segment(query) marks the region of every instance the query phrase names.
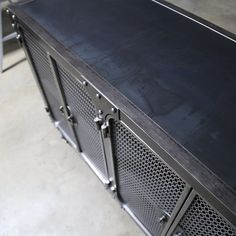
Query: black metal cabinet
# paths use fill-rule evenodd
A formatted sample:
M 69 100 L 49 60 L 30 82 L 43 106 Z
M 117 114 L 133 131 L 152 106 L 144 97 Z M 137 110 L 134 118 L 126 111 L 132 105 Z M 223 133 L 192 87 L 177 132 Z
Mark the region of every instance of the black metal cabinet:
M 20 7 L 12 7 L 11 14 L 26 52 L 47 109 L 54 123 L 64 137 L 81 155 L 109 191 L 119 203 L 141 227 L 147 235 L 166 236 L 236 236 L 236 198 L 235 189 L 224 182 L 211 170 L 211 166 L 205 166 L 201 161 L 203 156 L 209 154 L 205 143 L 197 138 L 209 131 L 194 125 L 199 116 L 195 115 L 187 120 L 187 127 L 171 127 L 182 120 L 181 110 L 176 109 L 173 113 L 171 109 L 176 105 L 179 109 L 173 94 L 169 90 L 174 89 L 177 95 L 181 89 L 186 90 L 191 102 L 200 107 L 202 102 L 209 99 L 212 105 L 219 109 L 213 100 L 217 93 L 213 90 L 208 98 L 202 83 L 195 76 L 196 69 L 187 72 L 192 74 L 193 80 L 180 81 L 181 86 L 172 77 L 175 73 L 170 76 L 164 73 L 169 81 L 149 79 L 154 75 L 147 76 L 148 72 L 147 67 L 154 73 L 155 66 L 145 63 L 145 58 L 138 60 L 138 66 L 130 58 L 128 54 L 126 58 L 123 53 L 136 53 L 135 47 L 140 46 L 145 51 L 143 55 L 149 58 L 156 57 L 156 53 L 152 54 L 148 45 L 142 43 L 148 41 L 146 37 L 157 27 L 162 33 L 155 36 L 163 44 L 161 35 L 165 33 L 166 28 L 156 24 L 156 16 L 171 19 L 176 17 L 176 13 L 158 8 L 147 1 L 139 0 L 133 9 L 133 1 L 121 1 L 107 3 L 95 12 L 102 18 L 108 4 L 115 11 L 123 8 L 125 16 L 131 25 L 130 30 L 136 34 L 128 44 L 127 48 L 117 45 L 108 37 L 107 44 L 103 42 L 103 38 L 92 38 L 93 34 L 82 25 L 93 22 L 93 32 L 99 33 L 90 10 L 90 6 L 93 10 L 93 3 L 81 0 L 81 9 L 89 12 L 81 12 L 80 17 L 85 18 L 90 22 L 78 21 L 81 27 L 77 30 L 88 37 L 83 41 L 83 35 L 76 35 L 71 39 L 71 35 L 59 34 L 60 25 L 57 20 L 53 21 L 54 27 L 50 24 L 51 34 L 40 24 L 35 22 L 35 18 L 40 18 L 41 24 L 46 21 L 42 17 L 48 17 L 44 4 L 48 4 L 54 9 L 53 3 L 47 1 L 41 6 L 39 1 L 29 6 L 26 11 Z M 163 112 L 160 124 L 177 132 L 187 140 L 194 128 L 199 133 L 191 138 L 194 145 L 204 155 L 199 159 L 187 149 L 189 143 L 184 146 L 174 139 L 157 124 L 156 115 L 159 111 Z M 194 28 L 199 34 L 203 34 L 202 41 L 205 36 L 208 42 L 212 40 L 213 30 L 202 28 L 207 23 L 203 22 L 199 25 L 182 16 L 176 19 L 176 26 L 185 25 L 187 30 Z M 230 36 L 222 37 L 224 31 L 217 35 L 217 45 L 225 45 L 220 52 L 230 63 L 235 47 L 231 39 L 226 41 Z M 97 19 L 99 27 L 114 34 L 118 33 L 107 20 Z M 224 142 L 233 150 L 230 139 L 230 132 L 216 125 L 226 138 Z M 194 39 L 194 44 L 190 44 L 188 50 L 183 49 L 185 53 L 195 53 L 199 45 Z M 140 6 L 152 16 L 148 19 L 139 16 Z M 137 26 L 144 30 L 142 35 L 129 13 L 144 23 Z M 211 138 L 215 139 L 213 143 L 209 143 L 212 153 L 217 154 L 212 148 L 218 142 L 215 132 Z M 126 24 L 120 22 L 126 27 L 120 27 L 116 29 L 128 37 Z M 231 185 L 234 181 L 230 177 L 235 175 L 230 168 L 230 172 L 225 179 Z M 206 103 L 201 112 L 211 112 L 211 106 Z M 167 67 L 158 57 L 160 72 Z M 212 64 L 205 61 L 200 66 L 211 68 Z M 231 95 L 234 87 L 227 84 L 224 89 L 229 90 Z M 168 38 L 167 43 L 179 52 L 179 44 L 175 48 Z M 90 40 L 96 44 L 97 48 L 85 44 Z M 34 10 L 39 6 L 42 11 L 40 17 Z M 150 91 L 156 92 L 154 98 L 146 96 Z M 228 53 L 230 47 L 234 48 L 228 57 L 224 53 L 225 49 Z M 174 113 L 179 119 L 177 123 L 171 118 Z M 211 57 L 218 56 L 214 54 L 214 48 L 210 48 Z M 160 51 L 160 55 L 168 53 L 165 48 Z M 231 152 L 226 159 L 233 162 Z M 232 74 L 235 68 L 226 66 Z M 69 28 L 65 27 L 61 31 L 71 32 Z M 59 42 L 50 34 L 58 35 Z M 205 79 L 212 75 L 209 69 Z M 219 76 L 218 81 L 219 85 L 224 83 Z M 220 166 L 216 164 L 216 170 L 221 171 Z M 125 4 L 131 4 L 132 8 L 127 8 Z M 173 34 L 168 30 L 166 37 Z M 34 16 L 27 16 L 27 10 Z M 197 53 L 196 61 L 202 55 Z M 142 70 L 136 68 L 145 64 Z M 160 85 L 165 88 L 164 92 L 160 89 Z M 140 74 L 145 77 L 136 79 Z M 222 168 L 222 177 L 226 172 Z M 230 79 L 227 83 L 235 84 Z M 165 117 L 167 110 L 171 113 Z M 76 51 L 76 55 L 68 50 Z M 228 98 L 220 102 L 228 102 Z M 121 53 L 118 57 L 114 52 Z M 155 47 L 155 41 L 150 45 Z M 212 80 L 207 81 L 207 87 Z M 221 161 L 217 155 L 217 162 Z M 228 116 L 223 118 L 228 121 Z M 160 14 L 156 14 L 156 8 Z M 112 50 L 106 50 L 106 46 Z M 224 148 L 220 147 L 221 153 Z M 212 62 L 217 64 L 218 60 Z M 188 112 L 189 108 L 183 111 Z M 145 29 L 150 26 L 149 30 Z

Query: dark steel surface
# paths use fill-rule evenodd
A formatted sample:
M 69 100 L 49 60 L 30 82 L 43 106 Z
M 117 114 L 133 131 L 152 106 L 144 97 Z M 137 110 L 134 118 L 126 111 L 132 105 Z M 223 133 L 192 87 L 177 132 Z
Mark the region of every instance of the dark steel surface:
M 236 146 L 234 141 L 236 113 L 235 105 L 236 97 L 236 83 L 235 79 L 236 71 L 235 61 L 236 55 L 236 44 L 232 41 L 159 5 L 148 0 L 119 0 L 115 1 L 101 0 L 88 1 L 84 0 L 72 0 L 68 1 L 58 0 L 39 0 L 22 6 L 23 10 L 30 16 L 38 22 L 59 41 L 75 54 L 77 54 L 83 59 L 103 77 L 124 94 L 169 134 L 205 164 L 234 189 L 236 189 L 236 174 L 235 170 L 236 162 Z

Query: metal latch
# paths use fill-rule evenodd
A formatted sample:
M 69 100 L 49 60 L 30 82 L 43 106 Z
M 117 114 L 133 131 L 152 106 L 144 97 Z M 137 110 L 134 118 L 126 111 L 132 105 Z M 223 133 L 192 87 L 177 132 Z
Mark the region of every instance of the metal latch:
M 107 123 L 103 123 L 103 125 L 101 127 L 102 134 L 104 138 L 107 138 L 109 133 L 109 125 Z
M 102 134 L 104 138 L 108 137 L 109 131 L 109 124 L 105 122 L 104 121 L 103 119 L 99 117 L 95 117 L 94 121 L 96 125 L 97 129 L 97 130 L 101 130 Z
M 68 105 L 66 106 L 68 117 L 66 118 L 72 125 L 76 125 L 77 124 L 72 114 L 71 109 Z M 64 107 L 62 106 L 60 106 L 59 109 L 63 115 L 65 117 L 66 117 L 65 110 L 64 112 Z
M 67 120 L 73 125 L 77 125 L 77 124 L 72 114 L 71 108 L 67 105 L 66 107 L 67 109 L 67 113 L 68 115 Z
M 96 123 L 97 130 L 101 130 L 102 123 L 102 119 L 98 117 L 95 117 L 94 119 L 95 125 Z

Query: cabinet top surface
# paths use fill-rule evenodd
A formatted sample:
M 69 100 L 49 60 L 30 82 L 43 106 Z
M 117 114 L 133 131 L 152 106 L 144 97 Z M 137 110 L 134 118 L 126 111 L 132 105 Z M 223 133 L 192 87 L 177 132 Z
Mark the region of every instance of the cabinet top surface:
M 70 51 L 81 58 L 93 69 L 123 94 L 150 117 L 172 137 L 194 155 L 236 191 L 236 145 L 234 136 L 236 131 L 236 44 L 231 40 L 150 0 L 72 0 L 68 1 L 60 0 L 38 0 L 21 6 L 24 12 L 37 22 Z

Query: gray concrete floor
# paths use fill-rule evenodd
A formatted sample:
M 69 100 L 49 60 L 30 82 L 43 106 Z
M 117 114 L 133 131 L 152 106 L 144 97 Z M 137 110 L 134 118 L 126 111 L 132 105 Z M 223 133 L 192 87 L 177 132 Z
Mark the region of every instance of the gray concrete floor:
M 236 1 L 234 0 L 166 0 L 166 1 L 178 6 L 203 18 L 229 31 L 235 34 L 236 34 Z
M 44 107 L 27 62 L 22 60 L 25 56 L 21 49 L 5 55 L 4 64 L 5 69 L 16 63 L 14 67 L 5 71 L 0 77 L 0 156 L 0 236 L 37 235 L 42 236 L 67 235 L 71 236 L 76 235 L 116 236 L 143 235 L 141 231 L 105 190 L 98 180 L 83 161 L 79 158 L 78 154 L 61 139 L 60 135 L 50 122 L 43 108 Z M 168 0 L 203 17 L 231 31 L 236 33 L 236 0 L 231 0 Z

